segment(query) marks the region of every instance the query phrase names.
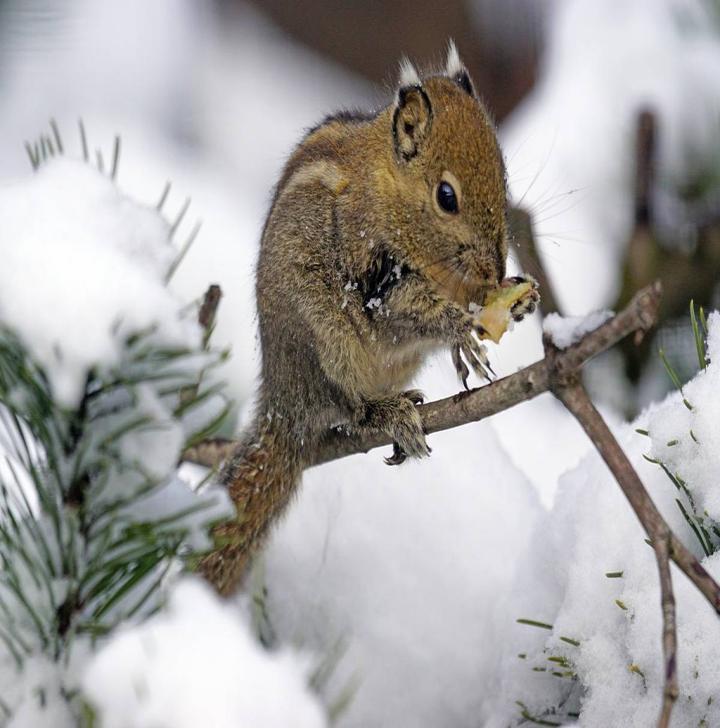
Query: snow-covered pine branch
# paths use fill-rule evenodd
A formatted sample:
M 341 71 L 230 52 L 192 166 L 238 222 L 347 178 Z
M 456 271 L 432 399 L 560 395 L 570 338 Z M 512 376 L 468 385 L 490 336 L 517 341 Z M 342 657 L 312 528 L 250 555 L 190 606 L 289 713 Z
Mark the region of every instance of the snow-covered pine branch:
M 226 609 L 202 584 L 186 585 L 172 597 L 169 614 L 164 605 L 169 586 L 187 563 L 209 548 L 208 525 L 229 513 L 228 497 L 217 488 L 194 489 L 177 474 L 178 455 L 189 445 L 215 431 L 229 407 L 220 385 L 206 375 L 225 355 L 207 348 L 195 306 L 186 306 L 165 282 L 179 255 L 171 239 L 172 228 L 153 207 L 142 205 L 122 194 L 113 182 L 87 163 L 61 157 L 37 162 L 35 174 L 0 191 L 0 481 L 0 725 L 19 727 L 97 725 L 200 725 L 204 717 L 215 725 L 287 726 L 289 715 L 308 728 L 325 725 L 322 710 L 308 691 L 304 665 L 294 655 L 268 656 L 237 614 Z M 284 707 L 263 697 L 275 690 L 290 696 Z M 175 675 L 170 694 L 165 688 L 167 675 Z

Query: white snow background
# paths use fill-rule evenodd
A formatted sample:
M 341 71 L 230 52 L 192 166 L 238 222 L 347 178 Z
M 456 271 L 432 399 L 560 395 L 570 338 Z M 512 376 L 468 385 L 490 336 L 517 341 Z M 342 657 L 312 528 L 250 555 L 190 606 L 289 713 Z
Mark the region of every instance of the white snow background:
M 298 647 L 310 662 L 344 646 L 323 697 L 329 704 L 350 684 L 355 695 L 338 720 L 338 726 L 505 726 L 519 717 L 517 699 L 539 714 L 563 696 L 563 680 L 531 670 L 552 652 L 569 658 L 586 690 L 581 726 L 652 725 L 660 695 L 660 616 L 655 561 L 631 512 L 579 429 L 549 396 L 487 421 L 430 437 L 434 456 L 426 462 L 389 470 L 376 452 L 309 470 L 299 497 L 262 558 L 270 621 L 284 652 L 264 654 L 248 634 L 246 601 L 221 606 L 199 585 L 178 585 L 167 612 L 118 636 L 91 663 L 72 666 L 109 726 L 184 726 L 207 697 L 207 725 L 324 725 L 316 704 L 305 688 L 308 662 L 286 651 Z M 77 0 L 40 50 L 12 24 L 24 22 L 18 0 L 5 5 L 0 143 L 0 319 L 13 323 L 48 367 L 59 395 L 71 399 L 85 366 L 114 356 L 106 318 L 121 312 L 130 325 L 163 311 L 162 295 L 144 284 L 135 248 L 120 246 L 89 270 L 53 258 L 52 240 L 28 230 L 27 245 L 13 249 L 10 232 L 33 215 L 33 194 L 58 210 L 82 199 L 96 210 L 107 200 L 105 215 L 73 241 L 80 260 L 114 228 L 133 225 L 150 269 L 166 260 L 165 227 L 149 213 L 133 220 L 108 183 L 77 164 L 54 165 L 32 179 L 21 147 L 53 114 L 66 131 L 82 113 L 94 149 L 123 134 L 118 187 L 153 206 L 168 177 L 175 183 L 166 210 L 170 220 L 189 194 L 193 205 L 179 237 L 202 215 L 204 228 L 169 289 L 173 300 L 193 301 L 214 281 L 224 292 L 214 344 L 233 347 L 233 357 L 222 373 L 243 412 L 249 406 L 256 373 L 252 273 L 259 233 L 273 181 L 302 129 L 337 107 L 373 102 L 374 90 L 284 38 L 263 19 L 247 10 L 233 27 L 218 28 L 200 4 L 185 0 L 113 3 Z M 688 155 L 711 157 L 717 145 L 720 51 L 700 0 L 556 1 L 540 85 L 502 131 L 512 194 L 534 210 L 548 269 L 567 311 L 581 315 L 611 302 L 630 211 L 632 122 L 639 107 L 653 101 L 662 118 L 662 176 L 682 180 Z M 714 513 L 718 442 L 714 400 L 719 376 L 714 364 L 685 391 L 697 407 L 690 415 L 675 395 L 640 419 L 652 435 L 649 442 L 606 411 L 653 496 L 679 534 L 689 537 L 667 477 L 640 457 L 651 450 L 684 474 L 709 512 Z M 675 710 L 677 726 L 720 723 L 719 707 L 706 701 L 717 684 L 715 616 L 678 574 L 674 573 L 679 612 L 681 700 Z M 531 318 L 490 352 L 501 375 L 541 356 L 540 325 Z M 418 383 L 432 399 L 457 390 L 447 356 L 432 362 Z M 31 663 L 11 692 L 31 694 L 35 686 L 57 679 L 47 665 Z M 85 335 L 88 295 L 96 302 L 104 280 L 109 295 Z M 11 726 L 62 725 L 56 715 L 15 716 Z M 66 334 L 70 357 L 56 362 L 50 325 Z M 554 630 L 544 632 L 514 623 L 519 616 L 549 622 Z M 161 317 L 166 337 L 184 335 L 169 315 Z M 713 319 L 711 355 L 720 358 L 719 323 Z M 580 642 L 579 648 L 558 640 L 562 634 Z M 683 446 L 668 450 L 664 443 L 677 438 Z M 714 557 L 704 564 L 718 577 Z M 86 296 L 84 279 L 97 276 Z

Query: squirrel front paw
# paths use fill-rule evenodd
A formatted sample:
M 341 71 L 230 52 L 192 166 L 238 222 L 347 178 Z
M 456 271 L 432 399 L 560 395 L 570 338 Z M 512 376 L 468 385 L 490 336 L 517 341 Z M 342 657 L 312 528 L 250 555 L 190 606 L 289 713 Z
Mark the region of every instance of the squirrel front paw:
M 465 389 L 468 390 L 467 380 L 469 375 L 469 371 L 466 361 L 471 367 L 478 376 L 491 381 L 494 374 L 487 355 L 487 348 L 477 339 L 484 334 L 483 327 L 470 319 L 464 333 L 451 347 L 452 360 L 457 373 Z
M 500 286 L 514 286 L 525 283 L 530 283 L 532 287 L 518 300 L 514 303 L 510 309 L 511 318 L 515 321 L 522 321 L 525 315 L 530 314 L 534 312 L 540 300 L 539 283 L 531 276 L 526 275 L 522 276 L 514 276 L 503 281 Z
M 393 441 L 393 456 L 384 459 L 388 465 L 399 465 L 408 457 L 422 458 L 428 456 L 431 450 L 426 441 L 425 434 L 417 405 L 425 401 L 420 390 L 410 390 L 391 397 L 383 398 L 366 403 L 363 426 L 375 430 L 380 430 L 390 436 Z

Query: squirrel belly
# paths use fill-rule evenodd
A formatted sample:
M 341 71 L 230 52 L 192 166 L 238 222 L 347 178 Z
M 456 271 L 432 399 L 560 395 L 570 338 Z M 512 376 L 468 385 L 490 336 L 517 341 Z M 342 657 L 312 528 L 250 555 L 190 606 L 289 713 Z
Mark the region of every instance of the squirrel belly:
M 218 549 L 201 561 L 200 569 L 222 593 L 229 593 L 237 586 L 251 557 L 291 501 L 304 468 L 311 463 L 329 429 L 335 425 L 387 434 L 395 445 L 389 465 L 430 455 L 417 405 L 423 400 L 419 391 L 405 389 L 431 350 L 449 349 L 457 373 L 465 384 L 470 371 L 487 378 L 490 364 L 480 339 L 488 335 L 471 311 L 504 281 L 507 251 L 505 170 L 494 127 L 452 45 L 445 70 L 423 78 L 406 62 L 395 98 L 389 105 L 373 114 L 339 113 L 308 132 L 289 159 L 278 184 L 262 236 L 256 275 L 256 293 L 262 362 L 256 417 L 220 476 L 237 508 L 237 519 L 214 528 Z M 533 309 L 539 296 L 533 283 L 513 304 L 510 314 L 518 320 Z

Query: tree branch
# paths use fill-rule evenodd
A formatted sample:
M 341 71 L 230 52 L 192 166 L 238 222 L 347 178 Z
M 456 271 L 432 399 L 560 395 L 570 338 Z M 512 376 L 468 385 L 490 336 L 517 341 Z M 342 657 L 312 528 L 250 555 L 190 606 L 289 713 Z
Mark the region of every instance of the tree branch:
M 669 558 L 673 560 L 706 597 L 717 612 L 719 588 L 696 559 L 674 535 L 652 501 L 629 460 L 578 380 L 559 380 L 553 383 L 552 391 L 577 419 L 610 469 L 650 539 L 656 555 L 660 580 L 663 629 L 664 674 L 665 678 L 661 715 L 658 724 L 659 728 L 668 728 L 672 708 L 678 694 L 676 649 L 677 645 L 674 595 L 672 589 Z
M 632 333 L 642 334 L 655 324 L 661 293 L 659 285 L 651 285 L 640 291 L 620 313 L 567 349 L 558 352 L 551 362 L 546 358 L 491 384 L 423 405 L 418 407 L 426 432 L 431 433 L 448 429 L 483 419 L 550 390 L 552 369 L 557 376 L 567 376 L 580 370 L 587 361 Z M 381 433 L 359 435 L 342 428 L 328 433 L 311 465 L 317 465 L 343 457 L 391 444 L 390 437 Z M 216 439 L 206 441 L 186 451 L 182 459 L 211 467 L 217 467 L 230 456 L 236 445 L 233 441 Z

